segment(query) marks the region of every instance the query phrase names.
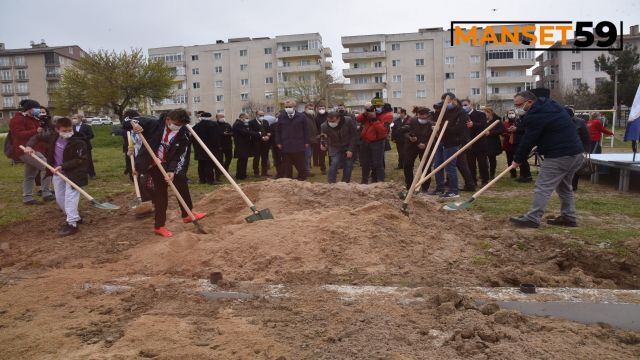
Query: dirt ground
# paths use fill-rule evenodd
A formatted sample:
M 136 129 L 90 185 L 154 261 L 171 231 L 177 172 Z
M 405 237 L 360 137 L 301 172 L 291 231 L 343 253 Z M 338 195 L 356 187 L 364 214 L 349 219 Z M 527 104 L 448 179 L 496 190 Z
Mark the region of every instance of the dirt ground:
M 276 219 L 246 224 L 243 218 L 251 213 L 231 187 L 225 187 L 196 200 L 196 210 L 210 213 L 201 221 L 208 234 L 195 234 L 193 225 L 182 224 L 174 203 L 167 222 L 175 235 L 169 240 L 152 235 L 152 218 L 137 220 L 127 208 L 110 212 L 83 206 L 81 232 L 73 237 L 59 238 L 50 229 L 58 229 L 63 217 L 52 209 L 33 213 L 40 219 L 0 228 L 0 359 L 118 359 L 141 358 L 170 359 L 342 359 L 514 359 L 631 359 L 640 357 L 640 333 L 615 329 L 605 324 L 588 325 L 552 318 L 525 316 L 517 312 L 480 304 L 453 288 L 515 286 L 527 282 L 543 287 L 574 287 L 637 290 L 640 267 L 640 238 L 626 245 L 632 250 L 625 257 L 603 253 L 596 254 L 562 244 L 560 237 L 510 227 L 503 221 L 488 220 L 473 211 L 445 212 L 437 201 L 418 195 L 409 218 L 401 214 L 396 184 L 315 184 L 284 179 L 243 185 L 259 208 L 270 208 Z M 399 286 L 413 290 L 402 296 L 382 293 L 348 298 L 325 285 Z M 212 272 L 222 272 L 223 280 L 213 286 L 208 279 Z M 128 204 L 128 197 L 110 199 L 117 204 Z

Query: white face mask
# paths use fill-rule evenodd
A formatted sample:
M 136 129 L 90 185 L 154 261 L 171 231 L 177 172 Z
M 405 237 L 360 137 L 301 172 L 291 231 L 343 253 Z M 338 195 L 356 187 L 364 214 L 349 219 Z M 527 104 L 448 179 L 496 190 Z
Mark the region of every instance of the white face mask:
M 73 132 L 61 132 L 59 133 L 60 137 L 61 137 L 65 139 L 68 139 L 73 136 Z
M 524 108 L 516 108 L 515 111 L 518 116 L 522 116 L 526 114 L 526 110 L 525 112 Z
M 315 115 L 315 111 L 313 110 L 306 110 L 305 112 L 309 115 Z
M 259 116 L 258 119 L 259 120 L 261 121 L 264 120 L 264 116 Z
M 427 119 L 419 119 L 418 117 L 418 120 L 419 124 L 423 124 L 421 125 L 427 124 L 429 120 Z
M 77 125 L 81 122 L 79 120 L 75 119 L 73 119 L 72 122 L 73 125 Z
M 516 117 L 515 114 L 508 114 L 508 118 L 510 119 L 514 119 Z
M 172 123 L 171 122 L 168 126 L 168 128 L 172 131 L 178 131 L 180 130 L 182 126 L 176 125 Z
M 219 118 L 218 121 L 221 122 L 225 122 L 225 118 L 223 117 L 224 118 Z
M 286 106 L 285 111 L 288 115 L 290 115 L 294 114 L 295 111 L 293 107 L 287 107 Z
M 334 128 L 338 126 L 339 122 L 327 122 L 328 126 L 332 128 Z
M 318 110 L 319 114 L 325 114 L 326 112 L 326 110 L 324 109 L 320 109 Z

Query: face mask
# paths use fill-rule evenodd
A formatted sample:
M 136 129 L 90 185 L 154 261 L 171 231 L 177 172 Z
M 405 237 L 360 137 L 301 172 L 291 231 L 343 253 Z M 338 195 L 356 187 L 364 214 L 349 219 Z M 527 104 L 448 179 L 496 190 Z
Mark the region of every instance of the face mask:
M 380 113 L 382 112 L 382 108 L 380 107 L 376 107 L 375 110 L 376 113 Z
M 285 112 L 289 115 L 293 115 L 295 111 L 294 108 L 290 107 L 286 107 L 285 110 Z
M 313 110 L 306 110 L 305 113 L 309 115 L 315 115 L 315 111 Z
M 224 117 L 217 120 L 220 122 L 225 122 L 225 118 Z
M 463 105 L 463 108 L 466 113 L 469 113 L 471 110 L 471 106 L 469 105 Z
M 182 126 L 176 125 L 172 123 L 171 122 L 168 126 L 168 128 L 172 131 L 178 131 L 180 130 Z
M 508 118 L 510 119 L 514 119 L 516 117 L 515 114 L 508 114 Z
M 240 120 L 245 124 L 243 125 L 248 125 L 249 123 L 249 119 L 244 119 Z
M 264 116 L 259 116 L 258 119 L 260 121 L 264 120 Z
M 427 119 L 422 119 L 418 118 L 418 120 L 419 124 L 420 124 L 424 125 L 428 123 L 429 120 Z
M 72 119 L 72 123 L 73 125 L 77 125 L 81 122 L 79 120 L 75 119 L 73 121 Z
M 325 114 L 326 112 L 326 110 L 324 109 L 320 109 L 319 111 L 318 109 L 319 114 Z
M 32 109 L 32 116 L 34 117 L 38 117 L 40 115 L 41 111 L 39 108 L 36 108 Z
M 327 122 L 327 123 L 329 127 L 333 128 L 337 127 L 339 123 L 337 122 Z
M 73 132 L 61 132 L 59 133 L 60 137 L 61 137 L 65 139 L 68 139 L 73 136 Z
M 517 115 L 521 117 L 522 116 L 526 114 L 526 111 L 522 108 L 516 108 L 515 111 Z
M 450 102 L 447 106 L 447 109 L 450 110 L 451 110 L 455 108 L 455 104 L 451 103 Z

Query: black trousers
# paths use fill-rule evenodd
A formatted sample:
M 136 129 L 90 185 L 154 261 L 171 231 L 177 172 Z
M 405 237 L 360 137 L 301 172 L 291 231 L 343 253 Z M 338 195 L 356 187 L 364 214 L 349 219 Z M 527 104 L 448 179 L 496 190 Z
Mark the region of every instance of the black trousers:
M 276 178 L 280 178 L 284 177 L 284 171 L 283 166 L 282 155 L 281 150 L 276 147 L 278 146 L 273 146 L 272 149 L 272 155 L 274 163 L 274 166 L 276 170 Z
M 215 165 L 211 159 L 205 159 L 203 160 L 198 160 L 198 170 L 199 182 L 202 184 L 206 183 L 211 184 L 215 182 L 214 167 Z
M 236 179 L 241 180 L 246 179 L 247 175 L 247 170 L 248 158 L 246 157 L 238 157 L 237 160 L 236 175 Z
M 473 188 L 477 185 L 472 174 L 469 167 L 469 163 L 467 159 L 467 155 L 468 151 L 465 151 L 457 157 L 456 162 L 456 166 L 458 170 L 461 174 L 464 181 L 464 187 L 468 189 Z
M 528 162 L 529 161 L 526 161 L 519 165 L 520 173 L 520 178 L 531 178 L 530 166 Z M 509 165 L 513 162 L 514 153 L 512 152 L 506 152 L 507 157 L 507 161 Z M 512 177 L 516 177 L 517 173 L 516 169 L 512 169 L 510 172 Z
M 320 147 L 320 143 L 312 144 L 313 148 L 313 160 L 312 164 L 319 167 L 322 172 L 326 172 L 326 160 L 327 150 L 323 151 Z
M 420 162 L 425 151 L 418 152 L 414 151 L 409 151 L 411 152 L 404 153 L 404 162 L 403 167 L 406 187 L 409 191 L 414 178 L 414 164 L 416 159 L 419 159 Z M 422 191 L 427 192 L 430 184 L 430 179 L 421 185 Z M 431 169 L 431 165 L 427 172 L 429 173 Z
M 398 156 L 398 169 L 404 169 L 405 153 L 403 150 L 404 146 L 404 142 L 402 141 L 396 141 L 396 148 Z
M 92 154 L 92 150 L 88 150 L 87 153 L 88 174 L 91 177 L 95 177 L 96 175 L 95 167 L 93 161 Z
M 270 147 L 269 144 L 259 144 L 256 149 L 256 153 L 253 159 L 253 169 L 254 175 L 258 176 L 259 175 L 266 176 L 268 172 L 269 166 L 269 151 Z
M 225 147 L 227 148 L 223 148 L 221 152 L 217 154 L 214 154 L 219 161 L 223 166 L 223 167 L 227 172 L 229 169 L 229 167 L 233 158 L 233 148 L 231 147 Z M 221 171 L 216 166 L 215 170 L 217 179 L 221 179 L 223 175 Z
M 489 178 L 491 179 L 495 178 L 496 173 L 497 161 L 497 155 L 488 155 L 487 158 L 488 158 L 489 166 Z
M 483 185 L 489 183 L 489 164 L 488 159 L 486 153 L 471 151 L 466 152 L 470 172 L 475 184 L 477 184 L 477 174 L 479 171 L 480 178 Z
M 131 182 L 133 180 L 132 173 L 132 168 L 129 155 L 128 156 L 125 152 L 124 156 L 125 160 L 125 169 L 124 174 L 129 176 Z
M 282 157 L 283 177 L 288 178 L 293 178 L 293 167 L 295 167 L 298 175 L 297 178 L 298 180 L 302 181 L 306 180 L 306 169 L 305 164 L 306 160 L 304 151 L 300 152 L 282 153 Z
M 146 173 L 153 178 L 154 190 L 152 194 L 152 199 L 155 209 L 155 229 L 166 225 L 166 213 L 168 205 L 168 196 L 169 186 L 160 170 L 155 166 Z M 173 182 L 179 193 L 182 197 L 189 209 L 193 208 L 192 202 L 189 191 L 186 176 L 179 174 L 175 174 Z M 189 216 L 185 209 L 180 206 L 182 218 L 183 217 Z

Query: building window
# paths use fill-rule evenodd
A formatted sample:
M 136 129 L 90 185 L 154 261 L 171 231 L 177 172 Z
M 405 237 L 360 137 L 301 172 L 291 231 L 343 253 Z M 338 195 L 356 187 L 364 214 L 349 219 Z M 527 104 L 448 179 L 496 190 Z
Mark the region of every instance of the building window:
M 242 101 L 248 101 L 249 99 L 249 94 L 247 93 L 241 93 L 240 96 Z
M 18 70 L 17 73 L 17 80 L 27 80 L 27 75 L 25 70 Z
M 216 113 L 224 113 L 224 109 L 222 108 L 218 109 L 216 109 Z
M 0 72 L 1 78 L 3 80 L 12 80 L 12 75 L 10 70 L 4 70 Z
M 496 50 L 488 50 L 486 53 L 486 59 L 488 60 L 505 59 L 513 59 L 514 57 L 514 53 L 512 49 L 500 49 Z
M 392 60 L 392 67 L 399 67 L 400 65 L 400 60 Z
M 200 96 L 194 96 L 193 99 L 193 103 L 200 103 Z
M 445 79 L 453 79 L 455 78 L 455 74 L 452 72 L 448 72 L 446 73 L 445 74 Z
M 215 73 L 221 73 L 223 72 L 222 67 L 223 66 L 216 66 L 215 69 Z
M 265 65 L 265 69 L 272 69 L 272 62 L 266 62 Z
M 472 88 L 471 91 L 472 95 L 480 95 L 480 88 Z
M 248 67 L 248 64 L 241 64 L 240 67 L 240 71 L 247 71 Z
M 0 57 L 0 66 L 11 66 L 11 62 L 9 57 Z
M 224 96 L 222 95 L 216 95 L 216 101 L 219 102 L 223 102 L 224 100 Z
M 392 98 L 393 98 L 397 99 L 402 97 L 402 91 L 392 91 Z
M 375 76 L 374 78 L 374 82 L 377 83 L 382 83 L 384 82 L 383 77 L 384 76 Z
M 265 91 L 265 99 L 273 99 L 273 92 L 269 91 Z
M 216 80 L 215 83 L 215 87 L 218 88 L 222 88 L 223 86 L 223 81 L 221 80 Z
M 186 83 L 184 82 L 179 82 L 177 85 L 177 89 L 180 90 L 185 89 L 186 87 Z
M 196 54 L 191 56 L 192 60 L 193 61 L 197 61 L 199 60 L 199 56 L 200 55 Z
M 455 64 L 455 57 L 453 56 L 449 56 L 445 57 L 445 64 Z
M 217 52 L 213 54 L 214 58 L 214 60 L 220 60 L 222 56 L 223 55 L 219 52 Z
M 195 89 L 199 89 L 200 87 L 200 82 L 193 82 L 193 88 Z
M 248 54 L 248 50 L 240 50 L 240 54 L 241 58 L 243 56 L 247 56 Z
M 582 79 L 580 78 L 573 78 L 572 81 L 573 87 L 579 87 L 581 85 L 582 81 Z
M 195 75 L 199 75 L 199 68 L 193 68 L 192 70 L 192 74 Z
M 470 72 L 470 78 L 480 78 L 480 72 L 478 71 L 474 71 Z
M 424 82 L 425 80 L 425 75 L 423 74 L 416 74 L 416 82 Z
M 481 63 L 480 62 L 480 56 L 478 55 L 471 55 L 470 58 L 470 63 L 475 64 Z
M 8 94 L 13 95 L 13 88 L 11 83 L 7 83 L 9 84 L 2 84 L 2 94 Z
M 241 79 L 240 84 L 241 82 L 241 86 L 248 86 L 249 84 L 249 79 Z
M 272 48 L 264 48 L 264 53 L 265 55 L 269 55 L 272 54 Z
M 291 51 L 291 50 L 290 46 L 282 46 L 282 50 L 283 52 L 287 52 Z
M 391 50 L 394 51 L 399 51 L 400 49 L 400 44 L 398 43 L 395 43 L 391 44 Z
M 14 100 L 13 97 L 4 97 L 3 100 L 3 106 L 6 107 L 13 107 Z
M 576 49 L 571 51 L 573 52 L 571 53 L 575 54 L 579 54 L 580 52 L 581 51 Z
M 374 65 L 375 68 L 381 68 L 382 66 L 382 62 L 375 62 Z
M 415 47 L 417 51 L 425 50 L 424 49 L 424 42 L 417 42 L 416 44 L 415 42 Z
M 581 70 L 581 62 L 572 62 L 571 65 L 572 70 Z
M 426 98 L 426 90 L 417 90 L 416 93 L 416 98 Z
M 595 79 L 595 83 L 596 87 L 602 85 L 606 80 L 606 78 L 604 77 L 596 77 Z
M 372 49 L 373 52 L 379 52 L 381 50 L 380 45 L 376 44 L 374 45 L 373 45 L 371 49 Z
M 365 77 L 357 77 L 353 79 L 355 84 L 364 84 L 368 83 L 369 78 Z
M 19 83 L 17 84 L 16 85 L 16 92 L 19 94 L 28 93 L 29 91 L 28 83 Z
M 265 84 L 273 84 L 274 82 L 274 78 L 272 77 L 266 77 L 265 80 Z
M 493 89 L 493 94 L 498 94 L 501 92 L 499 91 L 500 89 L 496 87 L 494 88 Z
M 424 59 L 416 59 L 416 66 L 424 66 Z
M 18 66 L 22 66 L 26 65 L 25 57 L 23 56 L 16 56 L 14 59 L 15 65 Z
M 392 80 L 392 82 L 396 82 L 397 83 L 402 81 L 402 76 L 400 75 L 393 75 Z

